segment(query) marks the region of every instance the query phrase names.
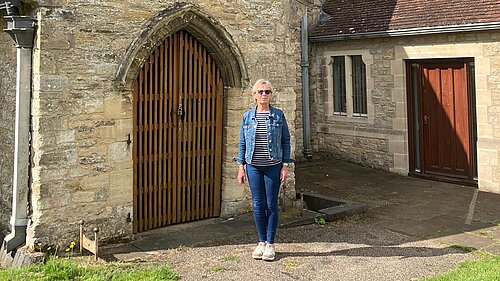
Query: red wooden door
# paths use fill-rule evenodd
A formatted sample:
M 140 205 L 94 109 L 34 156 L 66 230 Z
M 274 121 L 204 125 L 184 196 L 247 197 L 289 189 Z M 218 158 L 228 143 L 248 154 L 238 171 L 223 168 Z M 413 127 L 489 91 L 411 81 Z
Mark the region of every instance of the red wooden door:
M 472 179 L 471 141 L 470 110 L 468 88 L 467 63 L 458 61 L 437 61 L 435 62 L 424 62 L 421 66 L 420 86 L 421 94 L 421 111 L 420 118 L 422 153 L 422 172 L 426 174 L 456 178 Z

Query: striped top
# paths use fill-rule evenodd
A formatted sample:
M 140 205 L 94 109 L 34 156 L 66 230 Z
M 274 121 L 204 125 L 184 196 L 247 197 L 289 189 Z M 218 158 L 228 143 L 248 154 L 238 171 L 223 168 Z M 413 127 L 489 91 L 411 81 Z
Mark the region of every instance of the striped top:
M 275 165 L 282 162 L 278 160 L 274 160 L 270 159 L 268 147 L 268 138 L 267 140 L 268 131 L 266 125 L 266 120 L 269 115 L 269 110 L 264 112 L 256 112 L 257 126 L 256 131 L 254 152 L 251 165 L 256 166 L 270 166 Z

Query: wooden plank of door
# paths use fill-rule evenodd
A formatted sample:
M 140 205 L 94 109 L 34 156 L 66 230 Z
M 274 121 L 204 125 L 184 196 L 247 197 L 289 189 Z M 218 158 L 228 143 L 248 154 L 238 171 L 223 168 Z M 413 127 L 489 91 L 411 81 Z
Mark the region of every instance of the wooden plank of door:
M 429 162 L 428 170 L 433 171 L 439 171 L 442 166 L 442 161 L 440 145 L 443 138 L 443 133 L 438 126 L 443 123 L 443 115 L 440 109 L 442 102 L 441 91 L 442 93 L 441 84 L 441 72 L 439 68 L 430 68 L 428 71 L 429 91 L 428 100 L 429 110 L 426 114 L 429 116 L 428 131 L 428 138 L 429 140 L 427 149 L 430 153 L 428 158 Z
M 215 73 L 216 67 L 215 63 L 209 55 L 208 60 L 208 65 L 210 66 L 209 79 L 209 89 L 208 94 L 210 95 L 209 102 L 209 131 L 209 145 L 210 149 L 209 160 L 209 194 L 208 198 L 209 204 L 209 216 L 213 218 L 214 195 L 214 186 L 215 146 L 216 139 L 215 132 L 215 122 L 216 118 L 215 106 L 217 91 L 216 86 Z
M 196 126 L 195 135 L 196 133 L 195 142 L 195 177 L 196 181 L 195 188 L 195 206 L 196 212 L 195 219 L 199 219 L 201 206 L 200 202 L 201 194 L 201 183 L 200 179 L 201 175 L 201 122 L 201 82 L 200 84 L 201 70 L 200 55 L 198 46 L 200 46 L 200 42 L 196 42 L 194 50 L 195 62 L 195 69 L 194 73 L 195 91 L 196 99 L 195 103 L 196 105 L 195 118 L 196 122 L 195 128 Z
M 453 67 L 440 69 L 441 79 L 440 78 L 441 89 L 440 114 L 441 118 L 441 122 L 438 128 L 442 136 L 439 145 L 441 147 L 440 152 L 440 169 L 444 172 L 449 173 L 453 173 L 456 155 L 455 150 L 457 146 L 455 133 L 454 132 L 455 125 L 454 110 L 455 107 L 453 95 Z
M 175 208 L 174 191 L 174 175 L 176 174 L 175 170 L 176 168 L 173 155 L 174 151 L 174 135 L 175 137 L 174 114 L 175 114 L 173 100 L 173 80 L 174 54 L 173 49 L 174 41 L 172 36 L 170 36 L 168 44 L 168 66 L 167 68 L 169 72 L 168 75 L 168 107 L 169 111 L 168 120 L 169 127 L 168 146 L 168 161 L 170 168 L 168 171 L 168 218 L 167 223 L 170 224 L 174 222 L 174 212 Z
M 206 218 L 206 210 L 205 197 L 207 196 L 206 187 L 206 125 L 206 109 L 207 105 L 206 90 L 206 60 L 207 54 L 206 49 L 203 49 L 202 56 L 202 63 L 201 84 L 201 96 L 202 100 L 201 121 L 201 165 L 200 169 L 201 175 L 201 201 L 201 218 Z
M 166 174 L 164 173 L 165 169 L 164 139 L 165 130 L 165 115 L 164 111 L 165 89 L 164 90 L 165 64 L 164 49 L 165 41 L 160 45 L 159 56 L 160 54 L 159 63 L 159 70 L 160 72 L 158 76 L 159 82 L 158 91 L 159 89 L 159 102 L 158 100 L 159 110 L 158 114 L 159 120 L 159 134 L 158 143 L 159 163 L 158 161 L 159 169 L 158 167 L 159 175 L 159 211 L 158 209 L 159 217 L 158 219 L 160 227 L 165 225 L 165 188 L 166 184 L 165 182 Z
M 183 84 L 182 88 L 183 106 L 183 110 L 184 110 L 182 118 L 183 128 L 183 138 L 182 136 L 183 146 L 182 158 L 183 160 L 183 190 L 184 194 L 183 199 L 183 222 L 188 220 L 190 210 L 189 197 L 189 189 L 188 180 L 189 176 L 188 171 L 188 139 L 189 141 L 188 134 L 189 134 L 188 127 L 188 99 L 187 85 L 188 79 L 187 80 L 188 74 L 188 33 L 183 33 L 182 48 L 183 53 L 182 60 L 182 76 L 181 80 Z
M 182 218 L 181 209 L 181 191 L 182 187 L 181 174 L 181 157 L 179 157 L 181 150 L 181 143 L 179 139 L 182 135 L 182 126 L 179 126 L 179 120 L 178 111 L 174 115 L 175 124 L 177 126 L 175 134 L 176 133 L 174 140 L 175 149 L 174 156 L 176 160 L 176 174 L 174 175 L 175 183 L 174 185 L 175 189 L 175 206 L 176 208 L 174 213 L 175 217 L 174 222 L 180 222 Z M 174 104 L 177 105 L 178 110 L 179 101 L 179 69 L 180 59 L 179 50 L 180 34 L 176 33 L 174 36 L 174 59 L 174 77 L 173 81 L 174 87 L 173 95 L 174 99 Z
M 180 115 L 178 124 L 180 130 L 178 140 L 180 141 L 179 145 L 180 153 L 176 155 L 178 156 L 180 165 L 179 166 L 180 172 L 179 177 L 180 199 L 179 197 L 180 207 L 180 216 L 179 221 L 182 222 L 186 221 L 186 163 L 184 154 L 186 150 L 186 143 L 184 135 L 186 132 L 186 123 L 183 115 Z M 183 84 L 184 70 L 184 39 L 185 33 L 181 31 L 179 35 L 179 57 L 178 55 L 179 62 L 178 77 L 177 82 L 179 86 L 179 90 L 177 93 L 179 96 L 179 107 L 183 110 L 179 113 L 184 114 L 185 97 Z
M 197 175 L 196 177 L 197 163 L 196 161 L 197 157 L 197 140 L 196 142 L 197 134 L 197 80 L 197 62 L 196 55 L 197 43 L 195 38 L 190 43 L 191 52 L 190 56 L 192 59 L 191 79 L 192 83 L 190 84 L 191 88 L 191 113 L 192 127 L 191 152 L 192 156 L 191 161 L 191 179 L 192 193 L 191 204 L 192 208 L 191 219 L 196 221 L 197 213 Z
M 150 68 L 148 74 L 148 89 L 147 93 L 148 99 L 148 150 L 148 177 L 147 181 L 148 199 L 148 220 L 147 229 L 152 229 L 153 225 L 153 179 L 153 130 L 152 126 L 153 120 L 153 93 L 152 95 L 153 87 L 153 78 L 151 65 L 153 58 L 151 53 L 149 60 Z
M 472 180 L 472 166 L 473 168 L 471 153 L 470 137 L 471 131 L 470 133 L 469 119 L 470 113 L 468 85 L 467 63 L 465 61 L 461 67 L 454 69 L 453 87 L 455 110 L 455 131 L 458 143 L 457 144 L 459 152 L 464 152 L 457 155 L 454 165 L 456 172 Z
M 141 73 L 142 74 L 141 91 L 141 107 L 142 111 L 140 115 L 140 122 L 141 127 L 140 138 L 140 154 L 142 159 L 140 169 L 141 173 L 140 180 L 140 213 L 140 231 L 142 231 L 146 228 L 147 218 L 147 193 L 146 186 L 147 182 L 146 169 L 147 164 L 146 143 L 147 125 L 146 121 L 147 107 L 147 101 L 146 97 L 147 91 L 147 73 L 149 65 L 147 62 Z
M 158 70 L 158 49 L 155 49 L 154 53 L 154 59 L 153 63 L 154 67 L 152 70 L 153 91 L 151 92 L 153 100 L 152 105 L 152 131 L 152 161 L 153 159 L 152 167 L 153 171 L 152 172 L 153 177 L 152 180 L 152 187 L 153 191 L 152 196 L 153 204 L 152 209 L 153 207 L 152 220 L 153 220 L 152 225 L 153 229 L 158 227 L 158 173 L 157 167 L 158 159 L 158 146 L 157 139 L 158 129 L 157 125 L 158 117 L 158 100 L 157 96 L 158 92 L 158 82 L 157 78 Z
M 429 73 L 429 69 L 423 68 L 423 76 L 421 88 L 422 90 L 422 108 L 424 125 L 423 128 L 423 148 L 424 146 L 423 153 L 423 163 L 424 161 L 423 169 L 424 173 L 428 171 L 430 166 L 430 158 L 431 154 L 429 150 L 430 142 L 430 127 L 428 122 L 428 116 L 430 109 L 429 99 L 428 97 L 432 94 L 430 90 Z
M 187 213 L 186 218 L 189 222 L 192 220 L 193 208 L 192 200 L 194 196 L 192 192 L 192 164 L 193 160 L 192 153 L 192 132 L 193 128 L 192 123 L 192 109 L 193 111 L 192 102 L 192 62 L 192 46 L 193 42 L 192 40 L 192 36 L 188 36 L 186 44 L 186 56 L 187 61 L 186 74 L 188 74 L 184 77 L 186 88 L 185 86 L 186 98 L 185 117 L 187 124 L 187 143 L 186 152 L 187 172 L 186 170 L 187 178 L 186 177 L 187 185 Z
M 205 127 L 204 125 L 206 137 L 205 142 L 206 151 L 205 158 L 205 166 L 204 170 L 205 174 L 205 195 L 204 199 L 205 209 L 205 217 L 210 217 L 210 213 L 211 205 L 210 207 L 211 183 L 210 185 L 211 174 L 210 172 L 211 166 L 210 160 L 211 156 L 211 149 L 210 145 L 211 139 L 211 106 L 210 79 L 211 63 L 209 54 L 206 54 L 204 61 L 205 66 L 204 83 L 204 93 L 206 96 L 206 106 Z

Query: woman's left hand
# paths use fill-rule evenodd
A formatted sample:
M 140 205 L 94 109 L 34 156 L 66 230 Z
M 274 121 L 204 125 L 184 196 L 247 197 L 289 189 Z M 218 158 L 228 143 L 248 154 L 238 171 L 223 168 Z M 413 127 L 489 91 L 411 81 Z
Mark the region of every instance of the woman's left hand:
M 286 182 L 286 181 L 288 177 L 288 168 L 287 166 L 283 166 L 280 173 L 280 178 L 281 182 Z

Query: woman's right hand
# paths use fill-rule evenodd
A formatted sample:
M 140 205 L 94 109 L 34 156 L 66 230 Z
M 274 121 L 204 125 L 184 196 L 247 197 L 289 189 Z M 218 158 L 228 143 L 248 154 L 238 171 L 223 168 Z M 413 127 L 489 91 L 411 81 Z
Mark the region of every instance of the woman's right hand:
M 245 170 L 241 168 L 240 168 L 238 172 L 238 183 L 242 184 L 245 183 L 246 176 L 245 174 Z

